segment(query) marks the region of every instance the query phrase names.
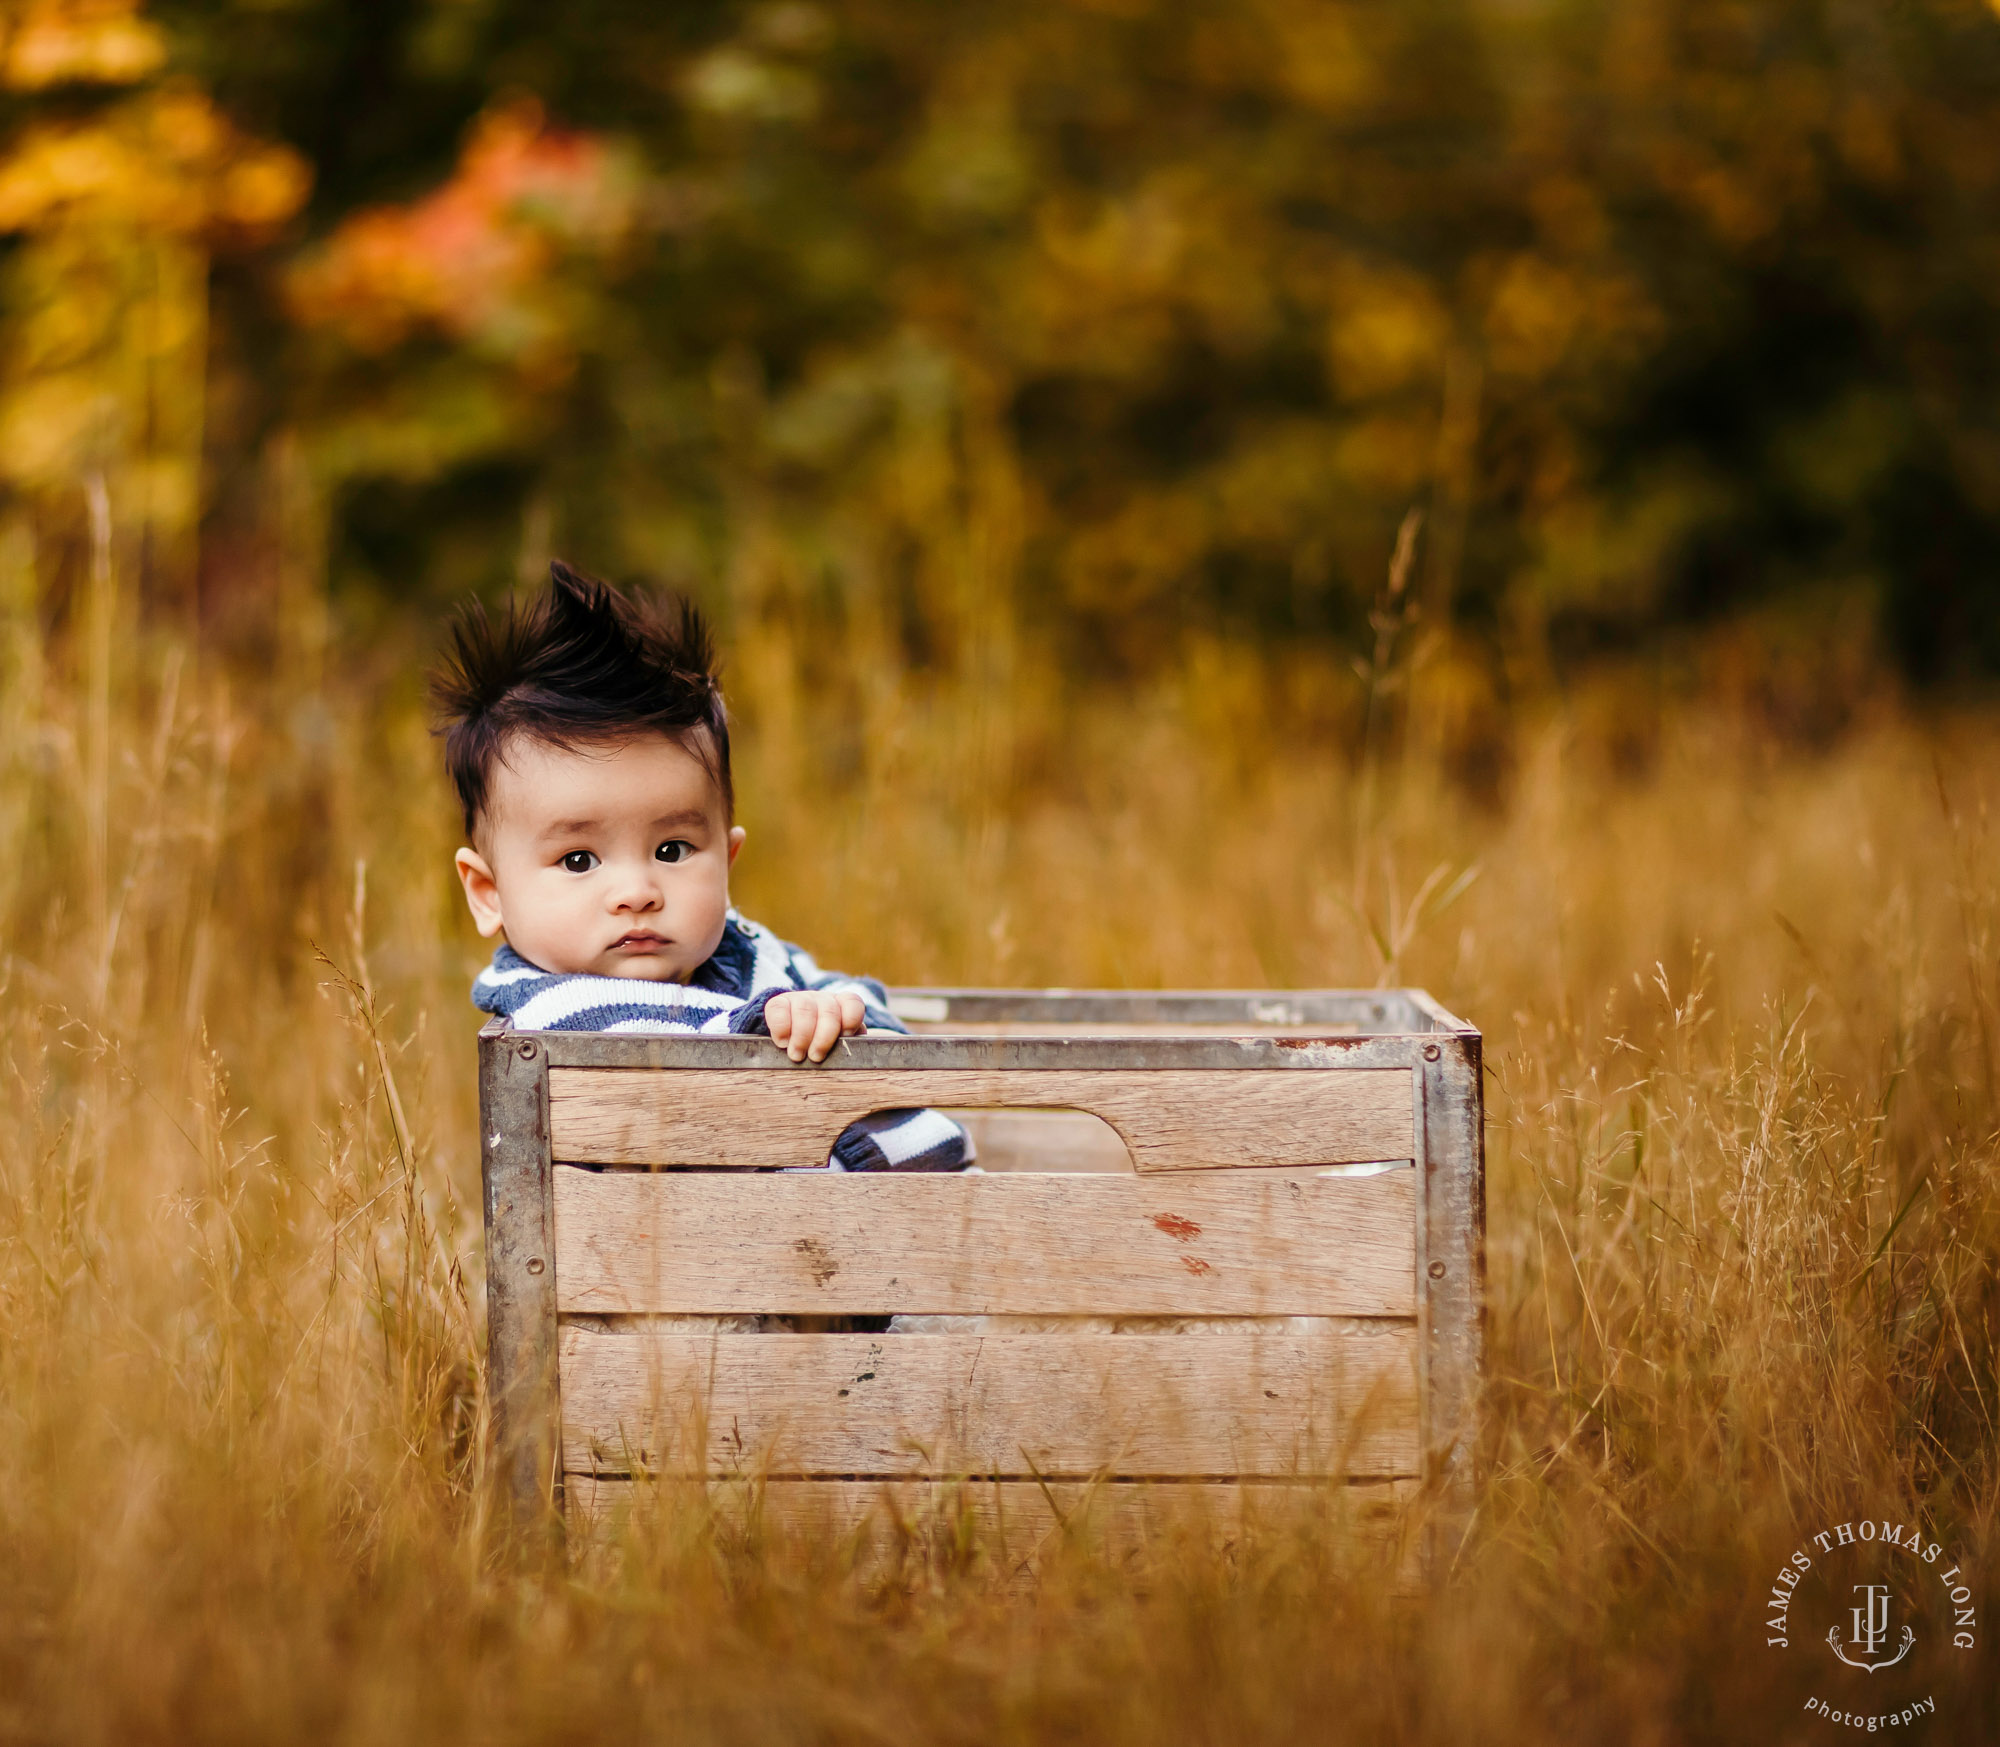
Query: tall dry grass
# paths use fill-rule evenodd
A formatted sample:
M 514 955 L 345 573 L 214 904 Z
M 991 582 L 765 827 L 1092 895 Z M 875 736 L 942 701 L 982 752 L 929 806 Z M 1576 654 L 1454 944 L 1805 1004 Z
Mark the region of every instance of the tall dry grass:
M 266 672 L 223 672 L 134 612 L 106 546 L 56 636 L 21 540 L 0 561 L 0 1548 L 0 1738 L 20 1741 L 522 1739 L 726 1741 L 1759 1740 L 1814 1738 L 1805 1671 L 1762 1645 L 1769 1575 L 1810 1526 L 1863 1512 L 1920 1519 L 1984 1573 L 1994 1570 L 1996 1253 L 2000 1253 L 2000 868 L 1987 812 L 2000 720 L 1873 710 L 1827 751 L 1785 750 L 1746 711 L 1686 704 L 1659 714 L 1641 751 L 1592 727 L 1626 700 L 1573 696 L 1522 716 L 1497 805 L 1469 803 L 1418 685 L 1408 728 L 1358 764 L 1346 739 L 1267 730 L 1272 672 L 1218 647 L 1142 698 L 1073 697 L 1024 670 L 829 700 L 765 630 L 742 635 L 744 906 L 837 962 L 907 982 L 1295 985 L 1419 981 L 1486 1029 L 1490 1067 L 1490 1396 L 1479 1514 L 1445 1590 L 1414 1609 L 1357 1589 L 1307 1540 L 1253 1549 L 1229 1564 L 1170 1548 L 1142 1586 L 1080 1546 L 1028 1593 L 996 1585 L 976 1558 L 870 1579 L 832 1549 L 765 1546 L 690 1508 L 670 1510 L 617 1561 L 552 1574 L 504 1558 L 486 1495 L 469 974 L 480 957 L 451 887 L 452 819 L 415 697 L 416 650 L 278 654 Z M 2000 1700 L 1984 1626 L 1976 1653 L 1921 1648 L 1942 1739 L 1980 1739 Z

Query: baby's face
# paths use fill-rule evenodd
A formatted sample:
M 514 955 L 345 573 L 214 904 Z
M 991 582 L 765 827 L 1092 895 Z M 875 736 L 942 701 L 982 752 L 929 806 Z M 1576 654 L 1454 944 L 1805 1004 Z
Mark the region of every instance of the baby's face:
M 663 734 L 647 732 L 625 742 L 566 751 L 520 737 L 510 743 L 491 778 L 479 849 L 459 849 L 456 864 L 481 935 L 502 933 L 517 952 L 544 971 L 683 982 L 712 954 L 720 940 L 728 904 L 728 874 L 745 833 L 729 826 L 719 790 L 698 758 Z

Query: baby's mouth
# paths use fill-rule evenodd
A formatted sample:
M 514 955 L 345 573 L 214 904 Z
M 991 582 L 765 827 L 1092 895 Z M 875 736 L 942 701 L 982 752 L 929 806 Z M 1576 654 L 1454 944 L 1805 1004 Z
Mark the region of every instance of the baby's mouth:
M 649 931 L 634 931 L 613 942 L 610 951 L 654 951 L 669 944 L 665 938 Z

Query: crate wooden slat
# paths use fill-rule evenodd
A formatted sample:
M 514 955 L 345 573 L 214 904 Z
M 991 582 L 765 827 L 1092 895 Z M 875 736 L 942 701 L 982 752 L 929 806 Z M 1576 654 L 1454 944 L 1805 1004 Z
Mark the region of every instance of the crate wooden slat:
M 617 1069 L 557 1068 L 550 1075 L 550 1124 L 554 1158 L 577 1163 L 652 1164 L 671 1156 L 677 1164 L 710 1167 L 813 1166 L 822 1163 L 840 1130 L 872 1111 L 909 1105 L 1079 1107 L 1100 1116 L 1123 1136 L 1138 1172 L 1241 1166 L 1300 1166 L 1415 1158 L 1414 1085 L 1409 1069 L 1360 1069 L 1335 1076 L 1252 1069 L 1224 1074 L 1156 1069 L 897 1070 L 824 1074 L 802 1064 L 710 1077 L 634 1074 Z
M 1221 1171 L 1149 1179 L 1126 1175 L 776 1175 L 591 1171 L 558 1164 L 554 1171 L 557 1307 L 563 1313 L 981 1314 L 1414 1317 L 1416 1310 L 1414 1172 L 1406 1167 L 1355 1180 Z
M 1418 1473 L 1416 1334 L 1408 1322 L 1354 1322 L 1318 1334 L 1156 1335 L 1122 1334 L 908 1335 L 692 1334 L 565 1325 L 561 1337 L 564 1467 L 570 1473 L 754 1471 L 807 1477 L 970 1473 L 1005 1478 L 1285 1476 L 1322 1473 L 1392 1477 Z
M 1417 1538 L 1407 1531 L 1419 1486 L 1412 1480 L 1323 1484 L 1280 1482 L 889 1480 L 870 1482 L 777 1479 L 706 1484 L 699 1503 L 733 1529 L 855 1541 L 858 1565 L 941 1548 L 956 1557 L 968 1539 L 1010 1575 L 1031 1576 L 1050 1555 L 1072 1539 L 1117 1561 L 1139 1560 L 1165 1546 L 1196 1544 L 1221 1552 L 1303 1533 L 1343 1546 L 1358 1574 L 1379 1576 L 1398 1594 L 1414 1591 L 1420 1574 Z M 673 1507 L 678 1483 L 576 1475 L 568 1477 L 567 1516 L 572 1529 L 583 1535 L 614 1533 L 621 1517 Z

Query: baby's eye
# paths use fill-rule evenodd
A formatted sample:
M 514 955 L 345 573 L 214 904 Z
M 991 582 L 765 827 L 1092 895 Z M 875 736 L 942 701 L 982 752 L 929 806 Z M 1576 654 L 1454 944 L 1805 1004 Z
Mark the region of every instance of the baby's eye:
M 686 840 L 670 840 L 661 844 L 656 851 L 656 859 L 666 863 L 677 863 L 683 861 L 694 853 L 694 846 Z
M 599 865 L 599 859 L 594 852 L 586 850 L 570 851 L 562 857 L 561 864 L 566 871 L 578 874 L 586 873 Z

